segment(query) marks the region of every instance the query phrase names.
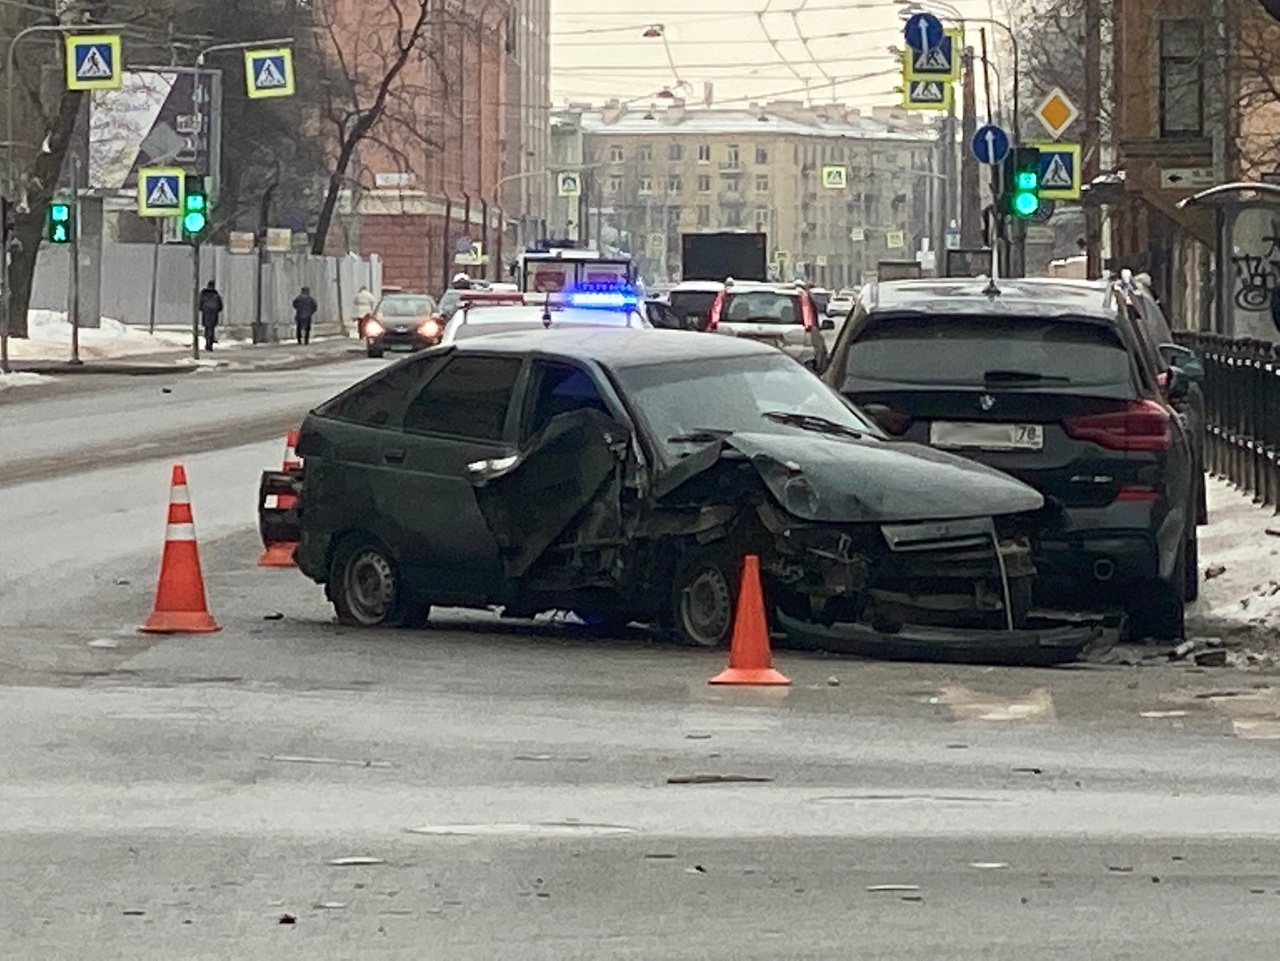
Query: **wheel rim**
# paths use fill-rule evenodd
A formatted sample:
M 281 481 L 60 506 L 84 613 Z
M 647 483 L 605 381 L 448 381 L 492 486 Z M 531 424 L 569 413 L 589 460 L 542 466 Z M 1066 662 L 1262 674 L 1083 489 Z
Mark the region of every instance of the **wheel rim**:
M 363 625 L 374 626 L 384 621 L 394 602 L 397 588 L 394 570 L 387 558 L 374 549 L 365 549 L 356 554 L 348 564 L 345 585 L 347 604 L 353 618 Z
M 723 572 L 714 568 L 705 568 L 699 572 L 681 593 L 679 613 L 684 634 L 699 646 L 713 647 L 718 646 L 728 634 L 732 619 L 732 593 L 730 585 Z

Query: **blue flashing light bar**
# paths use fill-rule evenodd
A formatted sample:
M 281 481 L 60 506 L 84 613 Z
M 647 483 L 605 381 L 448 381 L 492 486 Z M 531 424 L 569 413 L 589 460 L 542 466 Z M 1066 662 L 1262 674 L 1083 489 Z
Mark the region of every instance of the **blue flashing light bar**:
M 624 311 L 638 308 L 641 303 L 640 295 L 629 287 L 604 284 L 590 284 L 576 287 L 568 293 L 567 302 L 568 306 L 583 309 L 594 309 Z

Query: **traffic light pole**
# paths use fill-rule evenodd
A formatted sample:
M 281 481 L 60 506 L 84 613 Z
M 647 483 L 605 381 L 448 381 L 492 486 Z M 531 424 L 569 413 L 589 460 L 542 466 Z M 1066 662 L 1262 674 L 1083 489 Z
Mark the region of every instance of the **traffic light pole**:
M 71 262 L 70 267 L 70 291 L 68 308 L 69 320 L 71 324 L 71 355 L 68 363 L 77 366 L 84 364 L 79 354 L 80 304 L 80 173 L 81 161 L 78 154 L 74 154 L 71 162 L 72 220 L 73 228 L 71 232 L 70 243 Z
M 193 298 L 192 355 L 194 360 L 200 360 L 200 339 L 201 319 L 200 315 L 201 273 L 201 264 L 200 259 L 201 243 L 197 240 L 192 244 L 193 258 Z

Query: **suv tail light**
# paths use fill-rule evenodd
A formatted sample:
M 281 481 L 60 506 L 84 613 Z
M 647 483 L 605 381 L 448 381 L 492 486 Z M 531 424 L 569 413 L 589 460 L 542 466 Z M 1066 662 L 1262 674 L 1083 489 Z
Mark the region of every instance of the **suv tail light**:
M 801 295 L 802 309 L 801 314 L 804 328 L 808 331 L 814 330 L 817 326 L 817 322 L 815 308 L 811 299 L 805 295 Z
M 717 331 L 726 297 L 725 291 L 720 291 L 717 295 L 710 312 L 708 320 L 707 331 L 712 332 Z
M 1133 451 L 1156 451 L 1168 449 L 1171 443 L 1171 419 L 1167 410 L 1151 399 L 1131 402 L 1124 411 L 1063 419 L 1063 428 L 1067 435 L 1075 439 L 1090 441 L 1110 450 Z

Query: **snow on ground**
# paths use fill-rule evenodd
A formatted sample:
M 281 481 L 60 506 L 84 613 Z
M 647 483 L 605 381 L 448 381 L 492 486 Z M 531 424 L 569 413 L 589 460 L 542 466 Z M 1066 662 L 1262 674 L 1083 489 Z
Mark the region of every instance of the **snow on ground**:
M 1201 598 L 1192 611 L 1192 616 L 1208 622 L 1255 630 L 1280 631 L 1280 520 L 1270 507 L 1261 507 L 1226 482 L 1212 478 L 1208 480 L 1209 525 L 1200 531 Z
M 158 330 L 152 335 L 143 327 L 127 325 L 117 320 L 103 317 L 99 328 L 81 328 L 79 334 L 79 351 L 82 359 L 109 359 L 165 352 L 190 347 L 191 332 L 171 328 Z M 11 338 L 9 344 L 10 355 L 13 359 L 63 361 L 70 356 L 71 328 L 65 312 L 32 309 L 28 314 L 29 339 Z
M 39 374 L 20 372 L 5 374 L 0 372 L 0 391 L 26 386 L 31 386 L 42 383 L 52 382 L 52 378 Z

